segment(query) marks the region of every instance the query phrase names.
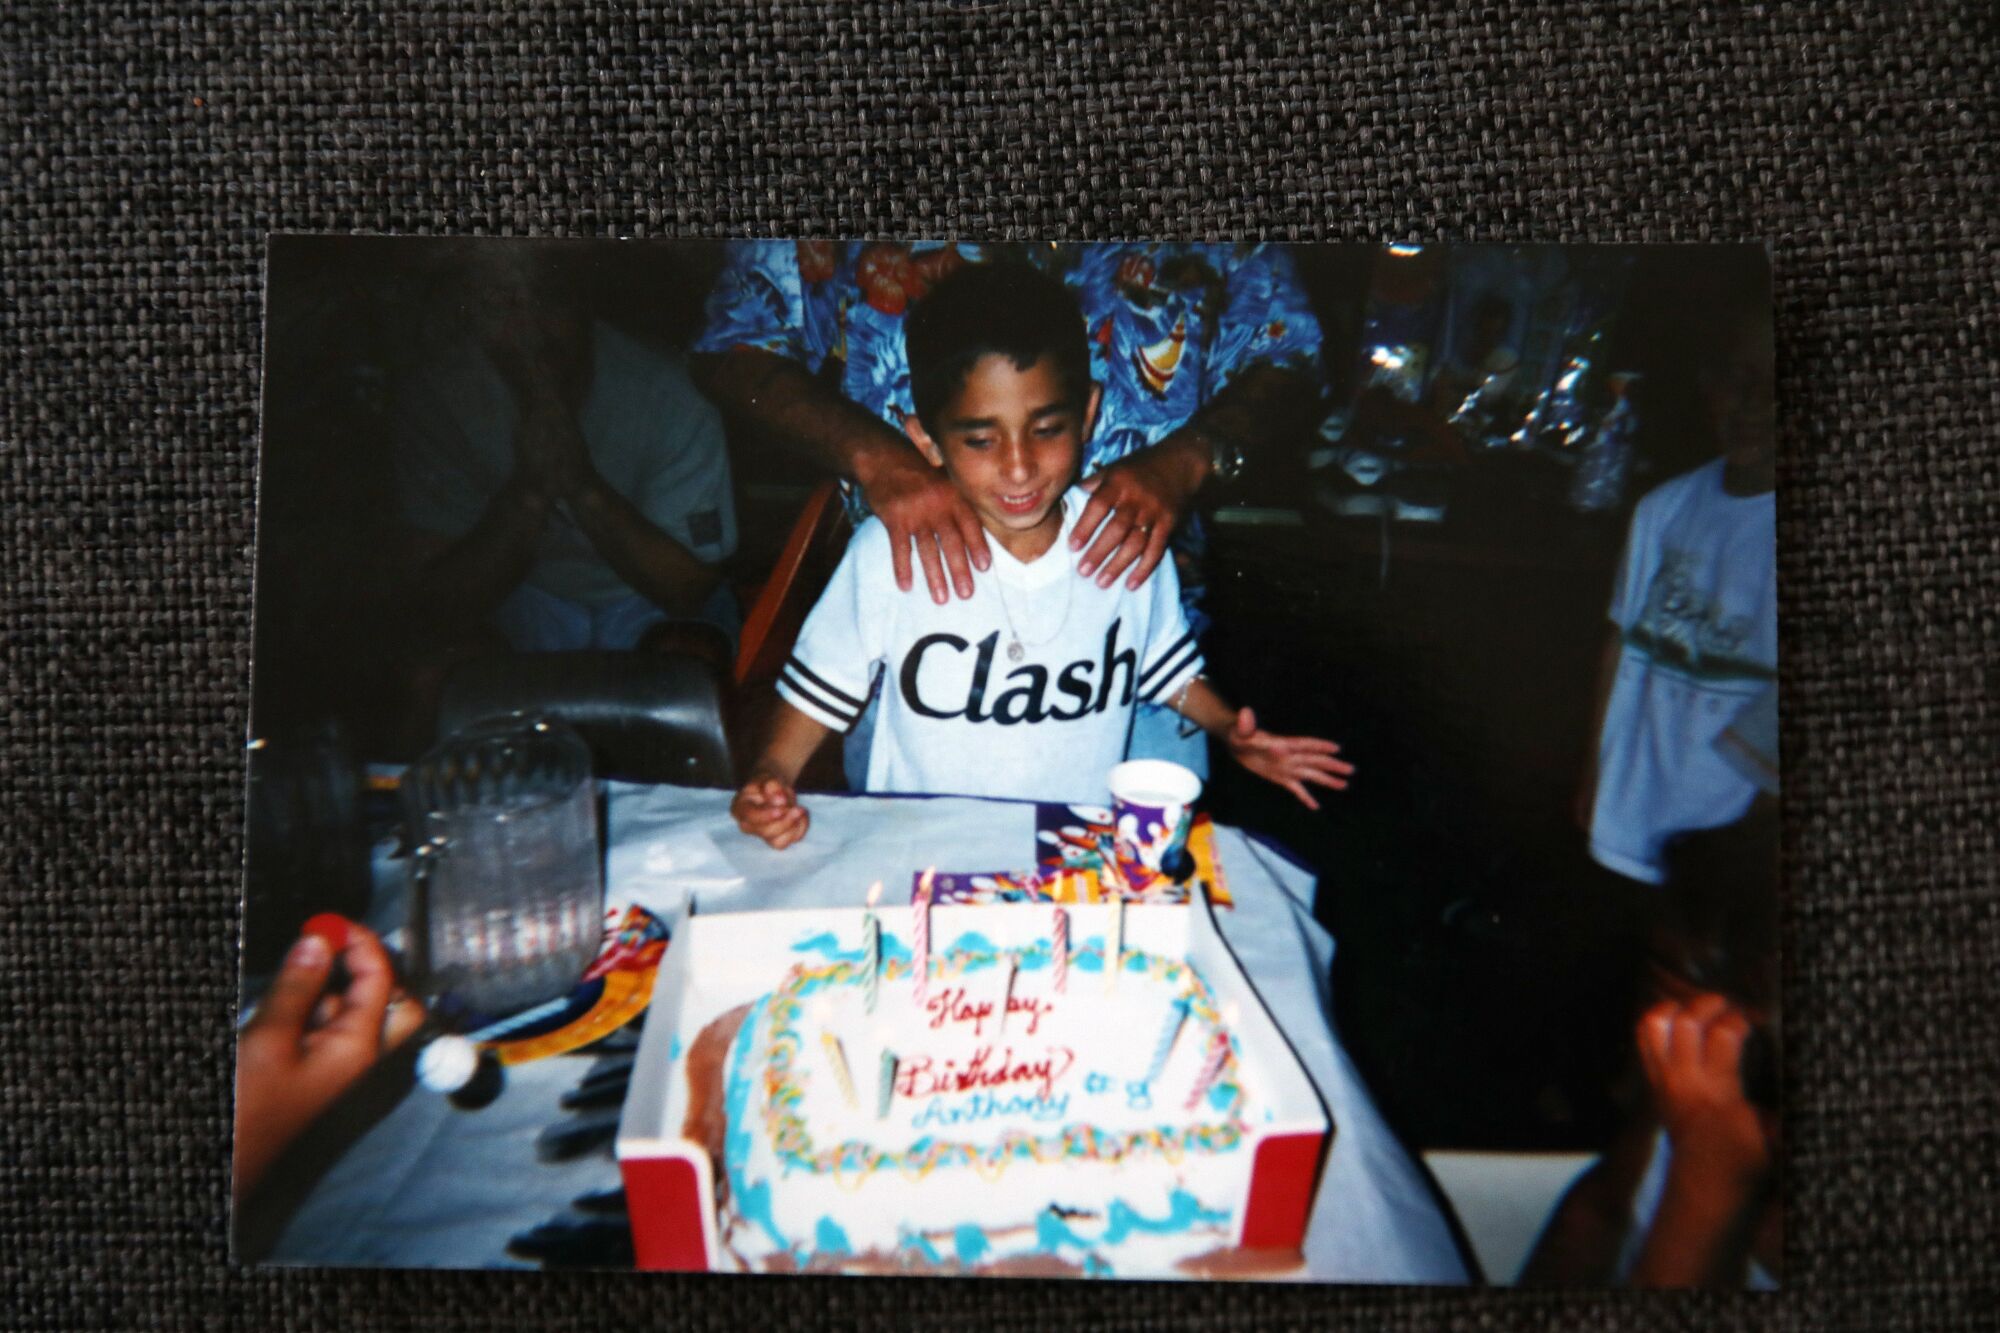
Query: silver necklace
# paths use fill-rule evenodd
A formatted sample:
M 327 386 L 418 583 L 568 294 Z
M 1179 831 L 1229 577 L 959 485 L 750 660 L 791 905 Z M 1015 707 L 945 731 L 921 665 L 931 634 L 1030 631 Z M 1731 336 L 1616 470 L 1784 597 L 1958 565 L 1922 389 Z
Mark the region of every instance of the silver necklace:
M 1009 661 L 1018 663 L 1024 659 L 1025 649 L 1012 617 L 1004 589 L 1004 580 L 995 573 L 994 584 L 997 596 L 1007 621 L 1009 636 L 1005 651 Z M 1066 626 L 1072 593 L 1071 585 L 1078 576 L 1072 569 L 1063 580 L 1065 592 L 1062 615 L 1055 630 L 1041 641 L 1028 643 L 1025 647 L 1041 648 L 1055 641 L 1062 633 Z

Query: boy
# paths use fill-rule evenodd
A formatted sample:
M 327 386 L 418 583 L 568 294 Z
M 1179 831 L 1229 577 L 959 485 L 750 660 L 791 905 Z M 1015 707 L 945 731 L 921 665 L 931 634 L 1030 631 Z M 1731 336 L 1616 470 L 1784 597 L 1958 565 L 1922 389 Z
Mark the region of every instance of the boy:
M 1726 309 L 1702 384 L 1722 457 L 1656 487 L 1635 508 L 1614 597 L 1598 695 L 1598 743 L 1579 795 L 1578 813 L 1589 833 L 1591 854 L 1604 867 L 1632 881 L 1658 886 L 1665 878 L 1663 849 L 1674 834 L 1723 826 L 1743 816 L 1760 786 L 1716 740 L 1739 714 L 1754 728 L 1753 704 L 1775 710 L 1775 698 L 1760 699 L 1776 685 L 1778 640 L 1775 580 L 1775 418 L 1771 330 L 1760 284 L 1733 310 Z
M 1575 1180 L 1552 1215 L 1521 1278 L 1524 1283 L 1774 1288 L 1782 1265 L 1783 1206 L 1777 1171 L 1781 1134 L 1777 1103 L 1779 1021 L 1777 932 L 1778 828 L 1776 805 L 1767 803 L 1730 827 L 1677 835 L 1666 847 L 1668 909 L 1651 935 L 1651 1003 L 1638 1022 L 1634 1036 L 1648 1097 L 1591 1168 Z
M 740 828 L 782 849 L 803 838 L 810 819 L 795 797 L 798 773 L 830 732 L 851 727 L 878 683 L 884 694 L 866 765 L 865 789 L 1107 804 L 1107 772 L 1124 757 L 1133 716 L 1140 702 L 1165 703 L 1225 746 L 1243 765 L 1317 809 L 1307 783 L 1339 790 L 1353 771 L 1327 740 L 1275 736 L 1258 728 L 1251 710 L 1233 711 L 1200 677 L 1201 655 L 1181 610 L 1178 579 L 1167 562 L 1141 588 L 1103 587 L 1075 576 L 1066 539 L 1083 505 L 1073 485 L 1102 394 L 1090 377 L 1083 321 L 1076 302 L 1058 281 L 1022 264 L 967 267 L 939 284 L 909 318 L 907 336 L 914 413 L 905 418 L 905 432 L 931 466 L 941 469 L 973 510 L 997 549 L 969 599 L 932 604 L 897 593 L 889 540 L 880 522 L 864 522 L 806 624 L 778 685 L 781 698 L 772 734 L 731 807 Z

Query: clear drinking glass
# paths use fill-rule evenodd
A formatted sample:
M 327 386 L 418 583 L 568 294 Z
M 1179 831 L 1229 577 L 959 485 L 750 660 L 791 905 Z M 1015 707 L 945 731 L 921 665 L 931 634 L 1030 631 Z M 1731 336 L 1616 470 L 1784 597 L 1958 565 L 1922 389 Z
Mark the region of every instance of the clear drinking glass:
M 401 795 L 417 849 L 410 859 L 410 939 L 427 989 L 478 1015 L 498 1017 L 559 996 L 574 985 L 600 949 L 604 886 L 589 749 L 571 728 L 552 718 L 514 714 L 468 727 L 441 742 L 406 773 Z

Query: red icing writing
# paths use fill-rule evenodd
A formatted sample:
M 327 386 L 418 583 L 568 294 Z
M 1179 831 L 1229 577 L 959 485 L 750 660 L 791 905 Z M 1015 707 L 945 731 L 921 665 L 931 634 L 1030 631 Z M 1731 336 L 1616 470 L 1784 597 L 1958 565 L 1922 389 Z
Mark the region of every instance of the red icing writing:
M 971 1023 L 975 1037 L 984 1035 L 983 1025 L 993 1015 L 994 1005 L 990 1000 L 970 1000 L 964 988 L 952 987 L 930 996 L 926 1007 L 932 1016 L 928 1026 L 934 1030 L 940 1029 L 948 1022 Z M 1041 1017 L 1053 1008 L 1052 1003 L 1035 997 L 1009 996 L 1006 1003 L 1008 1015 L 1027 1014 L 1026 1035 L 1036 1035 Z
M 910 1098 L 994 1088 L 1019 1083 L 1036 1083 L 1038 1097 L 1046 1099 L 1052 1094 L 1053 1086 L 1075 1062 L 1074 1052 L 1068 1048 L 1052 1048 L 1040 1058 L 1016 1057 L 1011 1046 L 995 1061 L 992 1046 L 981 1046 L 963 1063 L 948 1059 L 940 1065 L 930 1056 L 914 1056 L 903 1061 L 897 1073 L 897 1095 Z

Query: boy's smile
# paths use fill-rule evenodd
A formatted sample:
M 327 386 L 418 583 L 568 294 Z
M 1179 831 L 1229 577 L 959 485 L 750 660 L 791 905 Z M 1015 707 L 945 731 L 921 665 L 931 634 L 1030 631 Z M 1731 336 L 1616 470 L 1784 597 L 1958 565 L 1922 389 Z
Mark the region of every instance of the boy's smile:
M 1051 357 L 1045 356 L 1025 370 L 1017 369 L 1008 357 L 993 353 L 976 362 L 941 415 L 933 437 L 913 415 L 905 420 L 909 435 L 934 466 L 942 467 L 991 535 L 1018 560 L 1031 561 L 1049 549 L 1062 525 L 1060 500 L 1077 475 L 1083 444 L 1094 420 L 1100 394 L 1093 385 L 1087 402 L 1076 402 Z

